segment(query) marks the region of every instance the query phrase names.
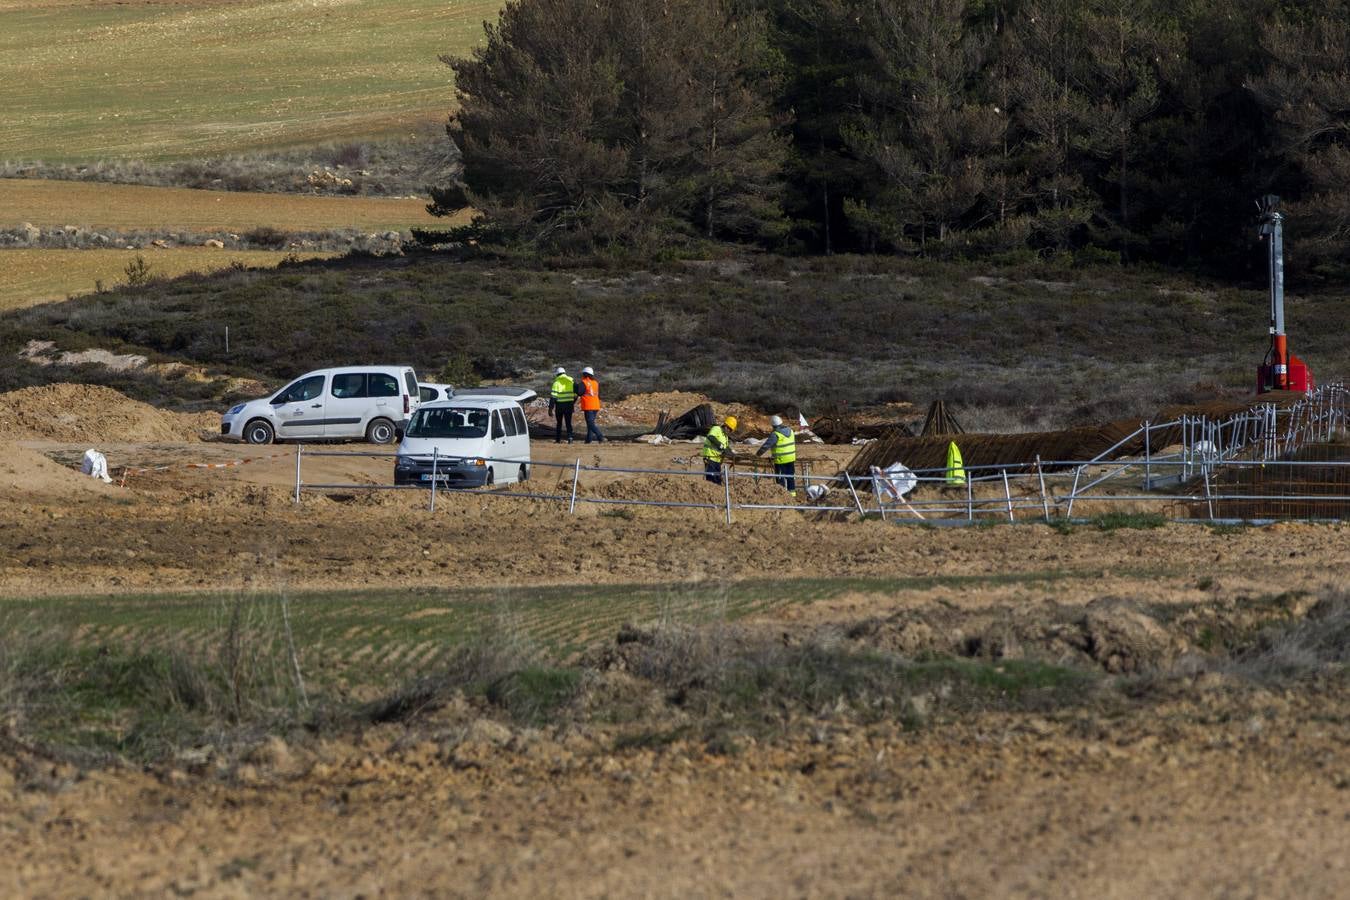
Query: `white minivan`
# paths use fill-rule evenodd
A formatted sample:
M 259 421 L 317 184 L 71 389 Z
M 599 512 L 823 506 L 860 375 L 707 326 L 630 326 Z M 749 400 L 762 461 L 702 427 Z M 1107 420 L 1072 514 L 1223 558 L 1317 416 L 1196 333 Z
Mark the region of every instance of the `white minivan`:
M 295 380 L 271 396 L 236 405 L 222 416 L 221 433 L 254 444 L 266 444 L 276 440 L 320 440 L 363 439 L 376 444 L 390 444 L 397 440 L 420 403 L 419 387 L 415 371 L 407 366 L 372 366 L 333 367 L 311 372 Z
M 533 391 L 508 391 L 499 394 L 457 395 L 450 399 L 421 404 L 411 418 L 397 452 L 394 479 L 396 485 L 430 485 L 433 480 L 448 487 L 475 487 L 507 484 L 528 480 L 530 468 L 530 441 L 527 420 L 519 401 L 535 396 Z

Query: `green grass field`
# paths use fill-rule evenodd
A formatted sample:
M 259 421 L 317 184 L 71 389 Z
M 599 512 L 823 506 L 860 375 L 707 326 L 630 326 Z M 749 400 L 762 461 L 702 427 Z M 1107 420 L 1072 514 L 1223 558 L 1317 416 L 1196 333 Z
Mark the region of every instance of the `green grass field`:
M 436 59 L 439 54 L 465 52 L 481 40 L 483 20 L 495 18 L 501 0 L 197 0 L 127 4 L 77 0 L 0 0 L 0 105 L 6 126 L 0 133 L 0 158 L 57 161 L 127 158 L 165 159 L 226 154 L 257 149 L 398 133 L 413 124 L 442 119 L 452 107 L 451 72 Z
M 853 700 L 868 716 L 876 716 L 880 696 L 889 710 L 911 689 L 946 681 L 985 700 L 1020 703 L 1024 695 L 1088 683 L 1082 674 L 1034 663 L 902 662 L 848 649 L 811 645 L 783 651 L 775 635 L 763 632 L 729 659 L 708 656 L 708 645 L 688 627 L 727 623 L 785 606 L 861 592 L 890 595 L 947 585 L 1055 582 L 1063 573 L 1051 571 L 1010 576 L 891 579 L 807 579 L 726 583 L 300 593 L 247 593 L 0 599 L 0 707 L 27 739 L 85 758 L 165 759 L 189 748 L 253 740 L 261 733 L 410 718 L 461 690 L 521 723 L 542 723 L 576 697 L 590 664 L 579 652 L 612 643 L 624 624 L 668 637 L 652 646 L 652 677 L 681 679 L 687 665 L 702 666 L 703 724 L 706 732 L 764 728 L 765 708 Z M 642 710 L 621 698 L 595 715 L 607 722 L 635 721 Z M 665 722 L 636 722 L 632 740 L 647 741 Z
M 721 620 L 732 621 L 790 604 L 817 602 L 851 592 L 890 594 L 970 584 L 1051 583 L 1064 575 L 1049 571 L 1015 575 L 920 577 L 905 579 L 825 579 L 759 580 L 722 584 L 568 586 L 501 589 L 299 592 L 288 596 L 295 639 L 304 665 L 347 683 L 381 684 L 414 675 L 448 649 L 470 643 L 508 639 L 528 643 L 555 659 L 564 659 L 588 647 L 610 642 L 624 623 L 704 624 Z M 175 648 L 212 649 L 236 595 L 226 594 L 112 596 L 0 600 L 0 622 L 9 635 L 58 632 L 70 635 L 77 645 L 140 653 Z M 278 626 L 279 595 L 262 593 L 248 596 L 259 629 Z

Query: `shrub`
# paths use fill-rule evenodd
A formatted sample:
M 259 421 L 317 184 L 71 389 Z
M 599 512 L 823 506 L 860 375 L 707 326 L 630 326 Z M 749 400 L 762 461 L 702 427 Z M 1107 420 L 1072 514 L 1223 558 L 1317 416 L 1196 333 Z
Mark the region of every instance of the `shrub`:
M 242 237 L 248 243 L 271 249 L 283 249 L 291 240 L 287 233 L 270 226 L 261 226 L 245 233 Z
M 133 261 L 127 264 L 124 269 L 128 286 L 137 287 L 144 285 L 154 280 L 152 273 L 152 266 L 146 262 L 144 258 L 138 254 Z
M 1131 513 L 1115 512 L 1094 517 L 1091 521 L 1100 531 L 1113 531 L 1119 529 L 1152 529 L 1161 527 L 1166 524 L 1166 517 L 1158 513 Z

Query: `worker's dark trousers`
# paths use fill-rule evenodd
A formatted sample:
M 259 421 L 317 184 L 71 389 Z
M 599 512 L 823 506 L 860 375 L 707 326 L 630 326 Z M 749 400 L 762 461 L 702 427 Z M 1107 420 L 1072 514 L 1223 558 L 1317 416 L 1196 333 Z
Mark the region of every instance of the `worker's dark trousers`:
M 781 464 L 775 464 L 776 479 L 787 491 L 791 492 L 795 491 L 795 461 Z
M 604 442 L 605 438 L 596 425 L 597 410 L 583 410 L 587 429 L 585 443 L 590 444 L 593 439 L 598 442 Z
M 705 458 L 704 462 L 705 470 L 705 479 L 710 482 L 717 484 L 722 484 L 723 479 L 722 472 L 722 464 L 720 461 L 716 462 Z
M 573 428 L 574 402 L 557 402 L 555 406 L 555 442 L 561 442 L 565 423 L 567 441 L 571 443 L 574 437 Z

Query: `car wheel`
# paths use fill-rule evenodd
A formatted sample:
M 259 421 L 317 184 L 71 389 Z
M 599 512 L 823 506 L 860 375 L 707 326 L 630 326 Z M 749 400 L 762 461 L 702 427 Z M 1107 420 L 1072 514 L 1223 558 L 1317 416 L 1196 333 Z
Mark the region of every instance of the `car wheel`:
M 369 443 L 380 445 L 390 444 L 395 441 L 397 432 L 392 422 L 383 418 L 378 418 L 371 421 L 366 430 L 366 438 Z
M 494 485 L 494 477 L 493 468 L 489 465 L 487 472 L 485 482 L 485 487 L 490 487 Z
M 518 481 L 523 482 L 528 481 L 529 476 L 528 465 L 522 464 L 519 470 Z
M 275 437 L 275 432 L 270 423 L 263 419 L 256 419 L 248 422 L 243 431 L 244 440 L 249 444 L 262 445 L 272 443 Z

